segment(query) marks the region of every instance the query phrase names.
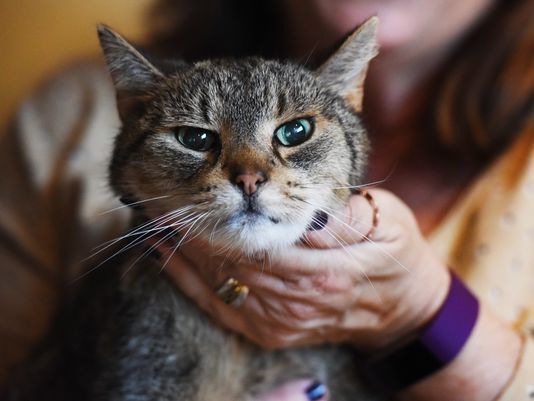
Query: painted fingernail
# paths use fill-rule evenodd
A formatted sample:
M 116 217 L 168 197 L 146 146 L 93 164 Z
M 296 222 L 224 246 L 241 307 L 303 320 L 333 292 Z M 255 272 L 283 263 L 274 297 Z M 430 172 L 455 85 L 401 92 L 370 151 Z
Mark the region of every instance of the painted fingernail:
M 327 389 L 325 385 L 317 381 L 315 381 L 307 388 L 306 393 L 307 396 L 310 401 L 315 401 L 319 400 L 325 396 L 327 391 Z
M 308 227 L 309 232 L 310 231 L 316 231 L 321 229 L 325 227 L 328 222 L 328 216 L 325 212 L 319 211 L 315 213 L 315 214 L 312 221 Z

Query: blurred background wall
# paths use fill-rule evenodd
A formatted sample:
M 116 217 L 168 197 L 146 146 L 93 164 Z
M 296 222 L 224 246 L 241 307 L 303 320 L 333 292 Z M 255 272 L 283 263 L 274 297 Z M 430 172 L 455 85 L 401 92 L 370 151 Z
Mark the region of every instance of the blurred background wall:
M 95 23 L 102 22 L 108 24 L 133 40 L 139 40 L 144 35 L 143 24 L 144 14 L 153 0 L 0 0 L 0 125 L 4 125 L 8 117 L 37 84 L 65 65 L 81 58 L 98 56 L 99 52 L 95 28 Z

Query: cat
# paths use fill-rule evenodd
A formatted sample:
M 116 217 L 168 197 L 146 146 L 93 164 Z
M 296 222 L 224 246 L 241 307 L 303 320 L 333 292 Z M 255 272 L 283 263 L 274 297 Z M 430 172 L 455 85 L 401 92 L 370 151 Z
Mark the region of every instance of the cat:
M 154 233 L 176 245 L 194 236 L 216 248 L 252 255 L 273 252 L 300 240 L 321 210 L 339 210 L 351 194 L 349 188 L 361 184 L 369 151 L 368 139 L 360 118 L 363 82 L 369 61 L 377 54 L 376 33 L 377 20 L 373 17 L 356 30 L 324 64 L 315 70 L 290 62 L 255 58 L 208 60 L 190 64 L 180 61 L 151 60 L 110 28 L 98 26 L 99 38 L 117 94 L 117 108 L 123 126 L 115 140 L 109 182 L 117 195 L 134 209 L 135 220 L 143 222 L 121 239 L 134 240 L 124 247 L 119 239 L 102 249 L 107 256 L 80 281 L 75 300 L 64 307 L 52 331 L 28 365 L 25 374 L 15 380 L 6 400 L 71 400 L 254 401 L 258 395 L 292 379 L 313 378 L 328 384 L 331 401 L 366 401 L 382 399 L 358 380 L 356 355 L 349 347 L 331 345 L 266 352 L 239 336 L 219 328 L 160 273 L 163 260 L 149 257 L 152 251 L 137 246 Z

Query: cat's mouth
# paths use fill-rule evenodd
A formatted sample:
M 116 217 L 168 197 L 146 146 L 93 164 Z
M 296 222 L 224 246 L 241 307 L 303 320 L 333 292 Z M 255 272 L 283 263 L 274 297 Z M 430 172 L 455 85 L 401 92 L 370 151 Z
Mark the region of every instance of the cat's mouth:
M 279 218 L 269 215 L 261 211 L 256 208 L 247 208 L 235 216 L 235 220 L 242 220 L 244 224 L 247 223 L 254 223 L 261 220 L 266 219 L 274 224 L 278 224 L 282 221 Z
M 258 220 L 263 219 L 267 219 L 274 224 L 279 224 L 281 220 L 279 218 L 272 216 L 267 213 L 263 209 L 259 204 L 256 196 L 252 196 L 245 199 L 244 204 L 242 211 L 238 215 L 238 216 L 252 223 Z
M 245 199 L 244 212 L 248 214 L 262 214 L 260 206 L 258 204 L 257 197 L 255 196 L 251 196 L 246 198 Z

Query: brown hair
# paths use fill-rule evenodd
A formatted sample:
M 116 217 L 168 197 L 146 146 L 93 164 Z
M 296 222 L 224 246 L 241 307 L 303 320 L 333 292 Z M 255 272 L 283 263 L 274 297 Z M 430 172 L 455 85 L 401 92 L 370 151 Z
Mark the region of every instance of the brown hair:
M 434 125 L 441 143 L 459 153 L 472 158 L 485 159 L 494 155 L 504 148 L 515 137 L 526 130 L 532 130 L 530 124 L 533 113 L 534 55 L 534 0 L 506 0 L 500 2 L 460 46 L 444 69 L 435 101 Z
M 534 15 L 534 0 L 503 0 L 497 2 L 493 9 L 471 32 L 446 63 L 438 80 L 437 94 L 430 106 L 431 126 L 442 145 L 471 159 L 483 161 L 495 155 L 516 136 L 529 128 L 527 123 L 532 116 L 533 106 L 533 82 L 534 26 L 532 22 Z M 152 28 L 151 45 L 153 49 L 168 54 L 180 49 L 180 56 L 190 60 L 212 57 L 258 55 L 270 57 L 286 57 L 283 36 L 285 20 L 281 0 L 252 2 L 248 0 L 159 0 L 149 17 Z
M 239 0 L 158 0 L 148 15 L 148 22 L 151 30 L 150 35 L 150 49 L 166 56 L 174 56 L 178 55 L 187 61 L 218 57 L 239 57 L 256 55 L 272 58 L 284 57 L 283 50 L 280 46 L 283 42 L 282 35 L 282 12 L 280 0 L 261 1 Z

